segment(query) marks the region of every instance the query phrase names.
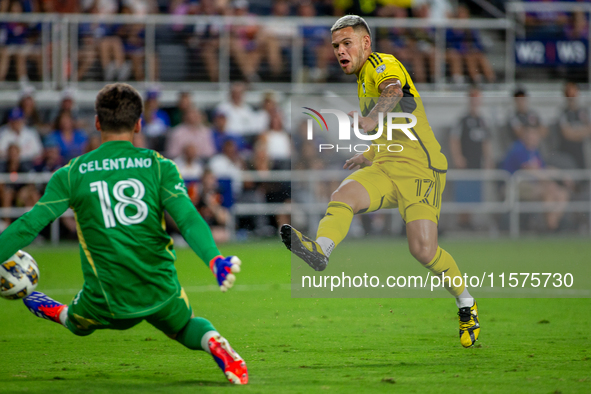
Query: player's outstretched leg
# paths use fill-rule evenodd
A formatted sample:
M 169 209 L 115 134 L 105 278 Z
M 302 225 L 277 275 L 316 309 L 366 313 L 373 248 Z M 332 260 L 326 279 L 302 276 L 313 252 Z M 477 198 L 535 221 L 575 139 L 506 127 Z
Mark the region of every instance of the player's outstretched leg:
M 227 340 L 219 334 L 208 320 L 198 317 L 192 317 L 185 326 L 174 338 L 179 342 L 190 349 L 195 350 L 203 350 L 212 355 L 217 364 L 230 382 L 236 384 L 248 384 L 248 372 L 246 364 L 239 354 L 231 347 Z
M 280 232 L 284 245 L 318 272 L 326 268 L 330 255 L 334 249 L 347 235 L 355 212 L 364 211 L 370 207 L 370 197 L 365 187 L 355 180 L 346 178 L 331 196 L 331 200 L 328 205 L 325 216 L 320 220 L 315 241 L 305 236 L 299 231 L 288 225 L 283 225 Z
M 471 347 L 478 339 L 480 331 L 476 302 L 470 294 L 462 280 L 458 287 L 453 278 L 462 277 L 461 272 L 452 256 L 446 251 L 438 247 L 434 258 L 426 267 L 434 274 L 440 277 L 444 286 L 456 299 L 456 304 L 459 309 L 458 315 L 459 317 L 459 335 L 462 346 L 467 347 Z
M 406 224 L 410 253 L 434 275 L 440 278 L 442 284 L 451 295 L 455 297 L 457 306 L 459 310 L 460 341 L 463 347 L 471 347 L 478 338 L 480 331 L 476 302 L 466 287 L 461 273 L 453 257 L 446 251 L 437 245 L 437 226 L 433 220 L 416 220 Z
M 460 327 L 459 332 L 460 340 L 461 344 L 465 347 L 471 347 L 475 343 L 478 338 L 480 331 L 480 327 L 478 319 L 478 313 L 477 304 L 475 301 L 472 307 L 465 307 L 459 308 L 458 317 L 459 315 L 459 325 Z
M 471 347 L 478 339 L 480 328 L 478 318 L 476 302 L 469 292 L 462 280 L 457 287 L 457 280 L 454 284 L 453 278 L 462 277 L 461 272 L 452 256 L 442 248 L 437 247 L 435 255 L 431 261 L 426 266 L 433 274 L 440 277 L 443 285 L 456 299 L 456 304 L 459 309 L 458 315 L 459 317 L 459 333 L 462 346 L 467 347 Z
M 289 225 L 283 224 L 280 230 L 280 234 L 283 242 L 287 248 L 313 268 L 315 271 L 321 271 L 325 269 L 328 263 L 328 258 L 323 251 L 320 245 L 315 241 L 305 236 L 299 231 Z
M 68 307 L 67 306 L 56 301 L 47 296 L 43 293 L 35 291 L 23 299 L 25 306 L 36 316 L 64 325 L 66 320 Z

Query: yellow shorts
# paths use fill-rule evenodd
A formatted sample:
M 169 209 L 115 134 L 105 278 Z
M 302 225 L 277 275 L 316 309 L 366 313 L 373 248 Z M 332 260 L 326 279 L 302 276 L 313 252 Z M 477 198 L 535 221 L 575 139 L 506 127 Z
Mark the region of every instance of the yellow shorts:
M 386 162 L 374 163 L 370 166 L 356 171 L 344 180 L 354 180 L 358 182 L 368 191 L 370 198 L 370 205 L 368 209 L 358 213 L 372 212 L 381 209 L 398 208 L 403 219 L 406 223 L 417 220 L 426 219 L 438 223 L 440 215 L 441 203 L 441 195 L 445 187 L 446 177 L 445 173 L 435 171 L 425 167 L 406 162 Z

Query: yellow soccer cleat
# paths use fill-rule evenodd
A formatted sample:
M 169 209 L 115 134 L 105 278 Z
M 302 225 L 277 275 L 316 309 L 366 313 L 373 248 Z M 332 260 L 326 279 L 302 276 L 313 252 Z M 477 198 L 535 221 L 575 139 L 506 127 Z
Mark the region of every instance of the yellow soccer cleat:
M 478 311 L 476 302 L 475 301 L 473 307 L 467 307 L 459 308 L 458 317 L 459 315 L 459 331 L 460 341 L 462 345 L 467 348 L 472 346 L 478 339 L 480 331 L 480 327 L 478 317 Z
M 286 247 L 303 260 L 315 270 L 318 271 L 323 271 L 326 267 L 328 263 L 328 259 L 323 252 L 319 244 L 313 240 L 305 236 L 299 231 L 289 225 L 286 224 L 281 227 L 280 232 L 282 240 Z

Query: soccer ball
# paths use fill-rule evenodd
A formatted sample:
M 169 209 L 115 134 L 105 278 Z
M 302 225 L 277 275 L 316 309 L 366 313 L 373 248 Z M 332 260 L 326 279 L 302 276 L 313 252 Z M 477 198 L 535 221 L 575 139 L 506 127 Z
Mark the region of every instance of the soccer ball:
M 4 298 L 13 300 L 23 298 L 32 293 L 37 286 L 39 278 L 39 270 L 36 262 L 30 254 L 20 250 L 6 261 L 0 265 L 0 296 Z

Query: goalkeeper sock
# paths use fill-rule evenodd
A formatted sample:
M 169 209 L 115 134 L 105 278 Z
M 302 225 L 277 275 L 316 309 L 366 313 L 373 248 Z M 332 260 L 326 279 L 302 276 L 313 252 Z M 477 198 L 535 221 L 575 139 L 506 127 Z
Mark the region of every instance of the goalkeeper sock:
M 431 271 L 435 275 L 440 277 L 443 283 L 443 285 L 454 297 L 459 298 L 464 295 L 465 287 L 464 280 L 458 267 L 455 261 L 451 255 L 440 247 L 438 247 L 434 257 L 425 267 Z M 461 281 L 460 282 L 457 278 L 454 285 L 454 278 L 460 277 Z
M 195 317 L 190 319 L 186 326 L 178 333 L 176 340 L 188 348 L 194 350 L 204 350 L 209 353 L 209 348 L 207 344 L 208 341 L 211 336 L 218 334 L 212 324 L 206 319 L 199 317 Z
M 68 315 L 68 306 L 67 306 L 60 312 L 59 317 L 59 321 L 63 326 L 67 328 L 67 324 L 66 323 Z
M 330 201 L 325 215 L 319 223 L 317 234 L 317 240 L 326 256 L 328 257 L 336 245 L 337 246 L 345 237 L 349 230 L 354 213 L 352 208 L 347 204 L 342 202 Z
M 201 341 L 201 345 L 202 349 L 206 351 L 207 353 L 211 354 L 211 350 L 208 344 L 210 339 L 212 337 L 220 335 L 217 331 L 207 331 L 202 337 Z

